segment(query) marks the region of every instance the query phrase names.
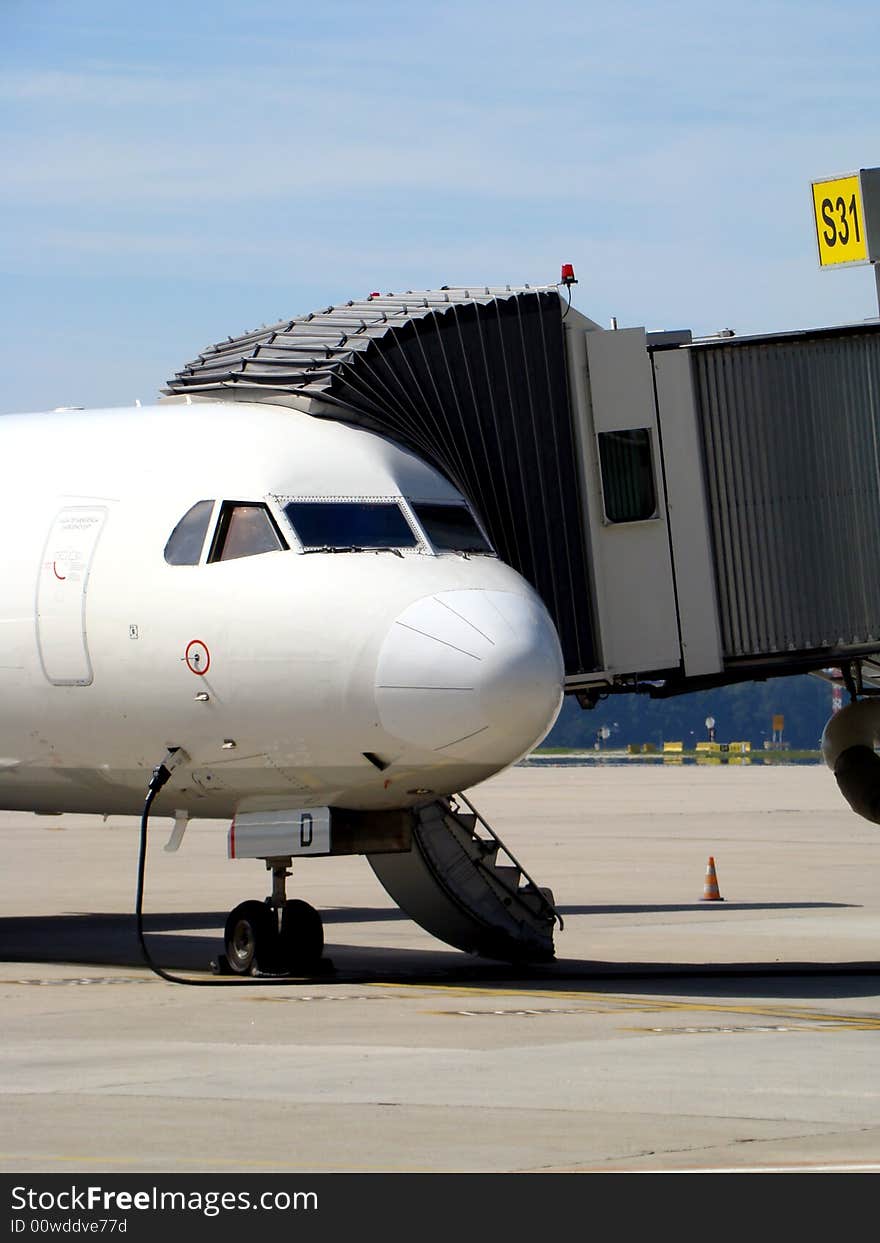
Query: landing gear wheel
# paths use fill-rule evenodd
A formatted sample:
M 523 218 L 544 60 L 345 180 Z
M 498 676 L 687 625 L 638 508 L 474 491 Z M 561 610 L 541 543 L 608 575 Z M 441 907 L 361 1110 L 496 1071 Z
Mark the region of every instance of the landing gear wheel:
M 233 972 L 237 974 L 246 974 L 262 964 L 264 969 L 274 962 L 278 946 L 278 937 L 273 911 L 264 903 L 252 900 L 241 903 L 232 910 L 227 918 L 224 935 L 226 957 Z
M 324 945 L 323 923 L 319 912 L 309 904 L 299 899 L 293 899 L 285 902 L 282 912 L 279 952 L 280 960 L 286 971 L 314 969 L 320 961 Z

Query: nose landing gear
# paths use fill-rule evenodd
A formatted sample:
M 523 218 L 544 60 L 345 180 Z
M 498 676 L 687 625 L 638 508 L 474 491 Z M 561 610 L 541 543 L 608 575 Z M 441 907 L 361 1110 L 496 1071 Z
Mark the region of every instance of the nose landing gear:
M 320 914 L 305 901 L 286 898 L 286 880 L 291 874 L 292 857 L 266 858 L 266 868 L 272 872 L 272 894 L 262 902 L 251 900 L 239 904 L 229 913 L 224 930 L 225 954 L 218 960 L 216 968 L 220 973 L 281 976 L 309 974 L 330 965 L 322 958 L 324 943 L 323 926 Z

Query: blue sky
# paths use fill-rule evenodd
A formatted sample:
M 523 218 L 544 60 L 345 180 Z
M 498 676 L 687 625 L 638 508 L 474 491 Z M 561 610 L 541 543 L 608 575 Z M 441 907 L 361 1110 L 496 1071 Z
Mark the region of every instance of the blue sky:
M 877 313 L 871 269 L 819 272 L 811 227 L 809 180 L 880 163 L 879 8 L 874 2 L 607 3 L 354 0 L 220 0 L 139 5 L 107 0 L 0 0 L 0 280 L 0 411 L 152 400 L 168 376 L 210 342 L 260 324 L 368 293 L 461 283 L 550 283 L 565 260 L 577 268 L 576 306 L 602 323 L 748 332 L 859 320 Z

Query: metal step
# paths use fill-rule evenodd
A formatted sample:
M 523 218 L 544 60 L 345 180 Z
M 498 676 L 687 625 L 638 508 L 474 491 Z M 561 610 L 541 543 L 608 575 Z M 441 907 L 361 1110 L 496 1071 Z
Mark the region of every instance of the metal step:
M 434 936 L 464 951 L 507 961 L 547 961 L 554 957 L 553 931 L 556 921 L 562 928 L 562 920 L 554 906 L 551 890 L 537 886 L 468 801 L 461 795 L 455 800 L 438 800 L 417 810 L 412 849 L 408 852 L 367 855 L 371 867 L 390 896 L 407 914 Z

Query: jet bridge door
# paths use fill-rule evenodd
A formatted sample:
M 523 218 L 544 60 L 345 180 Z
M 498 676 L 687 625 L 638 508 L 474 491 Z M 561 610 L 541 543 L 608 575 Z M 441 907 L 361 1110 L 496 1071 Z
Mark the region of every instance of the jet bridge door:
M 647 673 L 679 668 L 682 658 L 670 546 L 664 478 L 652 372 L 643 328 L 570 333 L 569 365 L 573 380 L 595 584 L 595 599 L 600 625 L 602 668 L 609 674 Z
M 66 506 L 55 516 L 46 543 L 38 575 L 36 619 L 37 641 L 42 667 L 48 681 L 54 685 L 84 686 L 93 683 L 93 673 L 88 650 L 86 623 L 86 603 L 88 583 L 93 557 L 107 514 L 107 507 L 96 505 Z

